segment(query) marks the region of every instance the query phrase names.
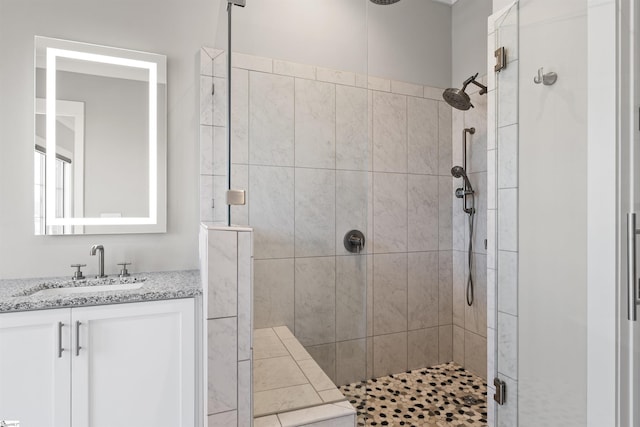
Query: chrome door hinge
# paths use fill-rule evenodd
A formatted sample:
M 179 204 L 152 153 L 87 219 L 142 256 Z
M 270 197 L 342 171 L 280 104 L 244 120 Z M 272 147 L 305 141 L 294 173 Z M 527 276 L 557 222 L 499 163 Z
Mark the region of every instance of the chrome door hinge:
M 505 403 L 506 399 L 506 383 L 498 378 L 494 378 L 494 384 L 496 391 L 494 395 L 494 399 L 499 405 L 503 405 Z

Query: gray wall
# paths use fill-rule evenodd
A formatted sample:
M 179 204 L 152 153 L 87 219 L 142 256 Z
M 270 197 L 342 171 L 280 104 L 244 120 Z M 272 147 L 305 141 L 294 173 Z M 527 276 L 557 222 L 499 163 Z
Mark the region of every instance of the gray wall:
M 492 0 L 458 0 L 452 7 L 452 67 L 452 84 L 458 88 L 466 78 L 476 73 L 482 76 L 486 74 L 487 66 L 487 18 L 492 12 Z
M 77 262 L 88 263 L 88 273 L 96 271 L 95 260 L 88 255 L 88 248 L 96 242 L 106 246 L 106 272 L 111 273 L 118 271 L 115 263 L 127 258 L 134 263 L 132 271 L 167 270 L 197 268 L 198 186 L 198 98 L 197 83 L 198 69 L 197 54 L 201 45 L 213 44 L 215 31 L 211 24 L 218 14 L 211 2 L 196 0 L 188 3 L 172 0 L 155 1 L 141 0 L 124 4 L 92 0 L 84 1 L 59 0 L 55 2 L 40 0 L 18 1 L 0 0 L 0 154 L 0 278 L 70 275 L 69 264 Z M 166 234 L 149 235 L 37 237 L 33 235 L 33 98 L 33 39 L 35 35 L 46 36 L 165 54 L 168 58 L 168 230 Z
M 244 9 L 234 8 L 233 51 L 308 64 L 340 70 L 368 73 L 375 76 L 438 87 L 449 87 L 451 78 L 451 7 L 431 0 L 404 0 L 394 5 L 384 6 L 375 5 L 367 0 L 324 0 L 318 1 L 280 0 L 253 1 Z M 226 49 L 226 1 L 219 1 L 218 31 L 215 48 Z

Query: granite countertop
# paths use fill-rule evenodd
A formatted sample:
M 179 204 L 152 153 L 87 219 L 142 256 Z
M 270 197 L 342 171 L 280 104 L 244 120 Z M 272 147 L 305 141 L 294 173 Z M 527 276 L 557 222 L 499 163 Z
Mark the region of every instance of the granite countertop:
M 70 278 L 59 278 L 11 279 L 0 280 L 0 313 L 11 312 L 86 306 L 185 298 L 194 297 L 202 294 L 200 275 L 198 270 L 185 271 L 137 273 L 122 279 L 115 275 L 100 279 L 89 278 L 73 282 Z M 95 292 L 90 291 L 67 294 L 31 295 L 36 292 L 47 289 L 87 286 L 95 286 L 127 284 L 142 283 L 141 287 L 137 289 L 120 289 Z

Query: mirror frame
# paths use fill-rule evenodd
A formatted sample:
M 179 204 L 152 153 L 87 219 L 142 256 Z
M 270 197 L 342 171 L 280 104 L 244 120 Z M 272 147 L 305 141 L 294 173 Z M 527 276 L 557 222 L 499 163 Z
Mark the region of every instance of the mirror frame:
M 44 60 L 46 79 L 45 115 L 46 119 L 46 142 L 45 227 L 45 234 L 50 235 L 50 226 L 75 226 L 74 230 L 83 230 L 78 234 L 166 233 L 166 102 L 158 106 L 158 85 L 164 84 L 166 101 L 166 57 L 162 55 L 37 36 L 35 36 L 35 55 L 36 53 L 34 72 Z M 81 60 L 103 64 L 126 66 L 148 71 L 149 95 L 148 103 L 149 137 L 148 141 L 149 155 L 149 211 L 147 216 L 139 217 L 119 217 L 101 218 L 97 217 L 69 218 L 57 217 L 55 207 L 56 179 L 55 172 L 56 150 L 56 128 L 57 110 L 60 101 L 56 99 L 56 66 L 58 58 Z M 94 233 L 84 233 L 85 226 L 99 226 L 101 231 Z M 43 49 L 46 53 L 44 58 L 37 53 Z M 162 130 L 157 126 L 161 118 Z

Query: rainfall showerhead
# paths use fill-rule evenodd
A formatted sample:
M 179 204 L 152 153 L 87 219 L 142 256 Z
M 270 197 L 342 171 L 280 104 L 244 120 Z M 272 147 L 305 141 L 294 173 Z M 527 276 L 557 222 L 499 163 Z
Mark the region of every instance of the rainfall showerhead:
M 465 91 L 468 85 L 472 83 L 481 88 L 479 94 L 482 95 L 487 92 L 487 87 L 477 82 L 476 79 L 479 73 L 477 73 L 464 81 L 462 89 L 452 88 L 446 89 L 443 93 L 443 98 L 448 104 L 457 109 L 465 111 L 474 108 L 469 96 Z
M 379 5 L 388 5 L 396 3 L 401 0 L 369 0 L 373 3 Z
M 473 193 L 473 189 L 465 171 L 463 167 L 459 166 L 455 166 L 451 168 L 451 173 L 454 178 L 462 178 L 464 181 L 468 189 Z

